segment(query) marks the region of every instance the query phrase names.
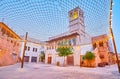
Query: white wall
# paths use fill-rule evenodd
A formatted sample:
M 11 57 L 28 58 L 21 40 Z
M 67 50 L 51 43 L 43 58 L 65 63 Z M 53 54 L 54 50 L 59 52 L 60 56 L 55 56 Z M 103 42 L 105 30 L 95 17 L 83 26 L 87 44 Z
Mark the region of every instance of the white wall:
M 64 57 L 59 57 L 57 54 L 56 50 L 54 49 L 48 49 L 50 50 L 46 50 L 45 53 L 45 62 L 47 65 L 48 61 L 48 55 L 50 54 L 52 58 L 51 63 L 52 64 L 57 64 L 55 63 L 60 62 L 60 65 L 63 65 L 64 61 Z
M 89 45 L 75 46 L 73 48 L 74 64 L 75 66 L 79 66 L 80 64 L 80 55 L 86 55 L 84 54 L 88 51 L 92 51 L 92 44 L 89 44 Z M 45 62 L 47 65 L 48 61 L 48 55 L 50 55 L 52 57 L 51 64 L 57 64 L 55 63 L 60 62 L 60 65 L 63 65 L 64 63 L 64 57 L 60 57 L 58 56 L 56 51 L 54 50 L 56 49 L 48 49 L 50 50 L 46 50 L 45 53 Z
M 31 62 L 31 58 L 33 57 L 37 57 L 37 62 L 39 62 L 39 56 L 41 52 L 42 51 L 46 50 L 44 48 L 43 49 L 41 45 L 31 42 L 27 42 L 26 45 L 27 47 L 31 47 L 30 48 L 29 52 L 27 49 L 25 52 L 25 56 L 29 56 L 29 62 Z M 21 42 L 21 50 L 20 57 L 22 58 L 24 46 L 24 42 Z M 37 48 L 37 52 L 33 52 L 33 48 Z
M 21 42 L 21 47 L 19 55 L 21 59 L 22 59 L 24 47 L 24 42 Z
M 74 63 L 74 66 L 79 66 L 80 64 L 80 46 L 74 46 L 73 49 Z

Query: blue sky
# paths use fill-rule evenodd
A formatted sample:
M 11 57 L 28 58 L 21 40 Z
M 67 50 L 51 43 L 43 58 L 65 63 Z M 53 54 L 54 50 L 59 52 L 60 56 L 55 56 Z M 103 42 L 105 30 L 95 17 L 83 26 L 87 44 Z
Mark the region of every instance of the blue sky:
M 114 3 L 113 8 L 113 30 L 116 44 L 117 48 L 117 50 L 120 54 L 120 0 L 113 0 Z
M 92 36 L 100 35 L 103 34 L 108 33 L 109 29 L 109 6 L 109 0 L 0 0 L 0 18 L 1 22 L 3 17 L 4 19 L 4 23 L 6 24 L 19 35 L 25 35 L 25 32 L 28 32 L 28 36 L 38 39 L 43 40 L 47 40 L 49 36 L 50 37 L 65 32 L 69 30 L 68 28 L 69 22 L 68 17 L 68 11 L 69 11 L 74 8 L 79 6 L 84 12 L 84 19 L 86 32 L 90 34 Z M 119 21 L 120 17 L 119 12 L 120 14 L 120 0 L 114 0 L 113 13 L 113 29 L 118 52 L 120 52 L 120 41 L 119 43 L 120 37 L 119 38 L 120 34 L 119 30 L 120 28 L 120 23 Z

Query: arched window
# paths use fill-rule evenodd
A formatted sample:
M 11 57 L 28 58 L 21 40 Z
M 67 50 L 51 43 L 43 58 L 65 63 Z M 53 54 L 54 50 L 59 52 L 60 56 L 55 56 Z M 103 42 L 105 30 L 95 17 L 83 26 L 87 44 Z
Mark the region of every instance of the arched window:
M 95 49 L 97 46 L 95 42 L 93 45 L 93 49 Z
M 103 42 L 99 42 L 99 46 L 102 47 L 103 46 Z

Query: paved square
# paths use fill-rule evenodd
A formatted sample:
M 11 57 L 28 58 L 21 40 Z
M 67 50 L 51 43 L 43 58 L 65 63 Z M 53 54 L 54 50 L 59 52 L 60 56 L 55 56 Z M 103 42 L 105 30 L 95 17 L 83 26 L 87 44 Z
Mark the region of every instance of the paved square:
M 21 64 L 19 63 L 14 65 L 8 66 L 0 67 L 0 79 L 120 79 L 120 74 L 118 73 L 117 66 L 115 65 L 108 66 L 100 68 L 101 67 L 94 68 L 90 68 L 80 67 L 72 66 L 62 67 L 58 67 L 54 65 L 45 64 L 39 63 L 26 63 L 24 64 L 24 68 L 22 69 L 20 68 Z

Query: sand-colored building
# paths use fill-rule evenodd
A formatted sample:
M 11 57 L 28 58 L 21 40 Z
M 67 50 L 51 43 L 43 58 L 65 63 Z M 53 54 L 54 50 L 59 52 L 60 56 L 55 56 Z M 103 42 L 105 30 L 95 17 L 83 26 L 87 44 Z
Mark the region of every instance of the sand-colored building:
M 105 34 L 97 36 L 92 37 L 87 34 L 85 30 L 84 17 L 84 12 L 78 7 L 75 8 L 68 12 L 69 18 L 69 31 L 56 36 L 50 37 L 47 43 L 48 43 L 47 49 L 45 53 L 46 54 L 45 57 L 45 63 L 53 64 L 57 64 L 55 63 L 60 62 L 60 65 L 62 65 L 64 61 L 64 58 L 58 56 L 58 52 L 56 52 L 56 50 L 60 43 L 62 43 L 64 41 L 66 42 L 68 46 L 72 46 L 73 48 L 73 54 L 67 57 L 66 59 L 66 63 L 69 65 L 81 66 L 85 66 L 86 64 L 82 59 L 82 58 L 85 54 L 88 51 L 92 51 L 95 55 L 96 57 L 93 63 L 93 66 L 98 66 L 99 63 L 104 63 L 108 64 L 109 60 L 109 56 L 107 55 L 109 55 L 108 42 L 109 38 L 108 38 L 107 34 Z
M 19 53 L 20 46 L 19 41 L 21 38 L 13 31 L 5 24 L 2 22 L 0 22 L 0 66 L 13 64 L 19 61 L 18 55 Z
M 66 63 L 70 65 L 78 65 L 79 67 L 80 63 L 80 54 L 82 54 L 86 52 L 87 51 L 92 50 L 91 39 L 91 38 L 85 31 L 84 18 L 84 14 L 82 10 L 78 7 L 68 12 L 69 18 L 69 31 L 53 37 L 50 37 L 48 41 L 48 46 L 46 52 L 45 63 L 56 64 L 56 62 L 60 62 L 61 66 L 62 65 L 64 60 L 63 57 L 60 57 L 56 54 L 59 52 L 56 52 L 57 47 L 61 42 L 66 41 L 67 43 L 67 45 L 72 46 L 73 46 L 73 55 L 67 57 L 66 59 Z M 81 50 L 82 47 L 85 50 Z M 82 51 L 84 52 L 79 52 Z

